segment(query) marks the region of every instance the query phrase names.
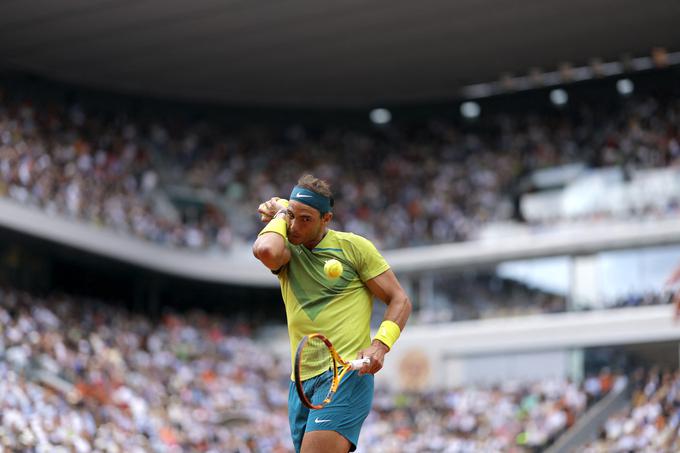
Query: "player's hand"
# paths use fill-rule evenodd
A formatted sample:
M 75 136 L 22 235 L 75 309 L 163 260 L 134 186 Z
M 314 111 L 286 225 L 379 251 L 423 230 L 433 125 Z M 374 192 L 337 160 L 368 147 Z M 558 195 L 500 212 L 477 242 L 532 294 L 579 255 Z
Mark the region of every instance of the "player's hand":
M 389 348 L 384 344 L 378 340 L 373 340 L 372 344 L 368 347 L 358 352 L 357 358 L 370 358 L 370 362 L 364 365 L 359 371 L 359 375 L 368 374 L 376 374 L 383 366 L 385 354 L 389 351 Z
M 272 197 L 271 199 L 265 202 L 260 204 L 258 208 L 258 212 L 260 215 L 261 221 L 266 223 L 272 220 L 272 218 L 279 210 L 287 208 L 287 200 L 277 197 Z

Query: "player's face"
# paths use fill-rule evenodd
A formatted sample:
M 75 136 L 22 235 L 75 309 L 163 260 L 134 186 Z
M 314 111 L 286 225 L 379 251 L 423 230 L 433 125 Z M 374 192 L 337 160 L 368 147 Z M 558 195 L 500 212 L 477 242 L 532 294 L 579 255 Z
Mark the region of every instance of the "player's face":
M 318 243 L 323 236 L 324 231 L 332 215 L 329 213 L 322 217 L 317 210 L 303 203 L 295 201 L 290 201 L 288 209 L 289 220 L 288 237 L 288 241 L 295 245 L 304 244 L 314 246 Z

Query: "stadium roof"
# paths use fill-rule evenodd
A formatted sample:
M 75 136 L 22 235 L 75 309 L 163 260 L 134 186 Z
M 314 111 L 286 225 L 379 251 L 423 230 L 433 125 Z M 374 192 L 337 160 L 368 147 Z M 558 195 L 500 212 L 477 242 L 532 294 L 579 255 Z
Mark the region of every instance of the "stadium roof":
M 502 73 L 525 74 L 533 66 L 553 71 L 560 62 L 587 64 L 590 59 L 617 60 L 624 52 L 635 56 L 648 55 L 652 46 L 680 49 L 680 4 L 675 0 L 445 0 L 347 0 L 335 1 L 303 0 L 34 0 L 5 0 L 0 3 L 0 67 L 34 73 L 89 86 L 164 97 L 245 105 L 356 107 L 456 98 L 464 85 L 497 79 Z

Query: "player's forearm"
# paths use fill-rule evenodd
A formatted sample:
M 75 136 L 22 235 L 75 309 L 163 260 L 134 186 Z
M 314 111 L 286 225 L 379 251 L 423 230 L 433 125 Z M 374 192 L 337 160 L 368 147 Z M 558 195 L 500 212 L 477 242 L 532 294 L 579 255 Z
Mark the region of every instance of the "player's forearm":
M 383 354 L 388 352 L 391 349 L 403 330 L 412 310 L 412 304 L 402 289 L 394 295 L 388 302 L 388 306 L 383 321 L 380 326 L 376 335 L 372 341 L 372 347 L 378 348 L 383 350 Z
M 290 260 L 290 253 L 286 243 L 288 224 L 288 216 L 286 208 L 281 208 L 261 231 L 253 245 L 253 254 L 258 259 L 267 267 L 272 270 L 278 270 Z
M 253 245 L 253 255 L 259 260 L 268 268 L 272 270 L 280 269 L 282 266 L 286 264 L 289 257 L 285 241 L 281 235 L 271 232 L 259 236 Z
M 397 324 L 402 332 L 405 327 L 407 321 L 412 311 L 412 305 L 408 297 L 405 292 L 399 291 L 391 300 L 387 302 L 387 308 L 383 320 L 387 320 L 392 321 Z

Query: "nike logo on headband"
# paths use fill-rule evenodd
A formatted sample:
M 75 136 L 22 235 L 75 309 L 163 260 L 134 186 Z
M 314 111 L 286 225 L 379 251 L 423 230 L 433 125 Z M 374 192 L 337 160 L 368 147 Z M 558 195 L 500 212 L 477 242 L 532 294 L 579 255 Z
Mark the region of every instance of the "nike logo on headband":
M 308 195 L 300 193 L 295 196 L 298 198 L 314 198 L 310 195 Z

